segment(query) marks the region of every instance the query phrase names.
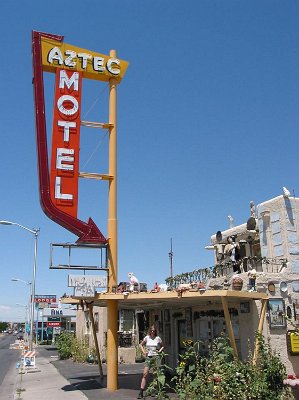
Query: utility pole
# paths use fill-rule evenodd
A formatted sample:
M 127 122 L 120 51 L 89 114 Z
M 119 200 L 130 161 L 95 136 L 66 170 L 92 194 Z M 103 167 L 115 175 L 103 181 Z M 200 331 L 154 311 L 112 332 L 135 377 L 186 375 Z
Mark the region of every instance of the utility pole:
M 109 247 L 108 251 L 109 263 L 108 291 L 112 293 L 112 286 L 117 285 L 117 272 L 118 268 L 117 259 L 117 187 L 117 128 L 116 107 L 117 103 L 116 90 L 117 82 L 115 78 L 111 78 L 109 82 L 110 87 L 109 104 L 109 123 L 111 124 L 109 136 L 109 173 L 112 177 L 109 183 L 108 200 L 108 229 Z M 118 336 L 117 332 L 118 328 L 118 300 L 108 300 L 107 303 L 107 391 L 116 391 L 118 388 Z M 109 57 L 116 58 L 116 51 L 111 49 Z
M 172 237 L 170 240 L 171 245 L 170 252 L 168 253 L 170 261 L 170 276 L 172 279 L 173 275 L 173 266 L 172 262 L 173 258 L 172 243 Z

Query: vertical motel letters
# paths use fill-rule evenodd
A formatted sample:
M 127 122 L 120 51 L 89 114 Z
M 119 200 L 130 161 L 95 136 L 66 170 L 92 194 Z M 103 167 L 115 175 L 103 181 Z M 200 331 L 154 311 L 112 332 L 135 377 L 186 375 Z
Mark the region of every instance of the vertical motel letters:
M 58 209 L 76 218 L 78 209 L 78 187 L 79 165 L 80 131 L 81 98 L 82 86 L 82 73 L 57 68 L 56 75 L 53 122 L 52 141 L 51 168 L 50 181 L 50 192 L 52 201 Z

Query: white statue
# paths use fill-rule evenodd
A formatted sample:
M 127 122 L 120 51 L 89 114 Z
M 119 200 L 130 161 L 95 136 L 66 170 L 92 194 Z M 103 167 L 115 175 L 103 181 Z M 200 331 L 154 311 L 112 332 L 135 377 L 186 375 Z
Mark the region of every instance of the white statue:
M 136 285 L 138 288 L 138 292 L 140 289 L 139 284 L 139 280 L 134 276 L 133 272 L 129 272 L 128 275 L 130 284 L 129 288 L 130 292 L 133 292 Z
M 252 201 L 250 201 L 250 211 L 251 217 L 256 218 L 255 207 L 254 202 Z
M 166 284 L 159 284 L 158 286 L 161 292 L 166 292 L 168 289 L 168 285 Z
M 229 227 L 230 229 L 234 227 L 234 219 L 230 214 L 228 217 L 230 226 Z
M 284 197 L 289 198 L 291 194 L 289 190 L 285 187 L 282 188 L 283 192 L 283 195 Z

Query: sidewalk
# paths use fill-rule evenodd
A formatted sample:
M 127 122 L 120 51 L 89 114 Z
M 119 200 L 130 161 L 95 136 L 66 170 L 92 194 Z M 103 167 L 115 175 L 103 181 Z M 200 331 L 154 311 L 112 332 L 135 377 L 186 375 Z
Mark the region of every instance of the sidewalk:
M 16 368 L 14 372 L 15 376 L 14 400 L 65 400 L 69 399 L 74 400 L 129 400 L 136 399 L 138 394 L 143 368 L 143 363 L 133 364 L 120 364 L 118 378 L 119 390 L 112 392 L 107 391 L 106 386 L 107 382 L 106 377 L 106 364 L 103 364 L 104 379 L 100 380 L 98 365 L 76 363 L 71 360 L 58 360 L 56 349 L 50 346 L 39 346 L 36 350 L 36 368 L 32 368 L 32 372 L 29 371 L 21 375 Z
M 49 359 L 37 355 L 36 362 L 36 367 L 31 369 L 27 369 L 27 372 L 23 373 L 17 369 L 15 373 L 17 376 L 14 391 L 14 400 L 32 400 L 42 399 L 46 400 L 50 399 L 61 400 L 85 400 L 88 398 L 80 391 L 69 391 L 64 389 L 70 385 L 64 377 L 60 375 L 56 368 L 51 364 Z

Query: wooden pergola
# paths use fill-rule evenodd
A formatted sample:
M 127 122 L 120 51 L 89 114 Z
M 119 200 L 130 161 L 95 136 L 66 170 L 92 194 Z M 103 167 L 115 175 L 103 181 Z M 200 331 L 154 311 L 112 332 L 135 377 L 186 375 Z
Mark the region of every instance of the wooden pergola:
M 112 300 L 117 301 L 118 305 L 124 308 L 130 308 L 134 309 L 139 308 L 149 309 L 165 307 L 169 306 L 181 308 L 181 307 L 196 306 L 209 301 L 213 304 L 217 303 L 222 305 L 228 334 L 235 356 L 238 357 L 238 353 L 234 333 L 232 328 L 232 324 L 229 312 L 229 301 L 261 301 L 262 303 L 257 332 L 262 333 L 266 312 L 268 297 L 267 293 L 252 292 L 229 290 L 207 290 L 203 292 L 186 291 L 181 293 L 176 291 L 168 291 L 155 293 L 151 292 L 129 293 L 131 292 L 119 293 L 97 293 L 94 297 L 82 298 L 68 298 L 62 299 L 62 303 L 86 304 L 91 311 L 93 306 L 97 306 L 106 307 L 108 302 Z M 258 341 L 256 341 L 254 351 L 253 362 L 255 363 L 257 359 L 259 350 Z M 90 313 L 91 321 L 94 327 L 92 311 Z M 97 349 L 97 338 L 94 330 L 94 337 Z

